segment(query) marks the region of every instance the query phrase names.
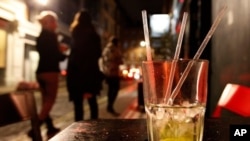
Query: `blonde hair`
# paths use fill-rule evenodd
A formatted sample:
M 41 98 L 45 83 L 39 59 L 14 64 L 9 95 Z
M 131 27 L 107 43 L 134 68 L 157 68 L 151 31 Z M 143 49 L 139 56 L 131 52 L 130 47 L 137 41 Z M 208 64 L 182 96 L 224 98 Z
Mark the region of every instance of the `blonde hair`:
M 52 11 L 42 11 L 37 18 L 39 22 L 43 28 L 48 30 L 55 31 L 57 27 L 57 22 L 58 18 L 56 13 Z
M 37 18 L 40 23 L 42 24 L 47 21 L 52 19 L 57 21 L 58 19 L 58 17 L 56 13 L 52 11 L 42 11 L 38 16 Z

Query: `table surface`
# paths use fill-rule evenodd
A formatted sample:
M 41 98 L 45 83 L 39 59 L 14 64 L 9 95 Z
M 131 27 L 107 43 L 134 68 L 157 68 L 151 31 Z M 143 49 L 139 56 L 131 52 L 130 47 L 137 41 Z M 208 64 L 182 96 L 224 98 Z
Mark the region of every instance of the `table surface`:
M 63 130 L 57 135 L 50 139 L 50 141 L 147 141 L 147 127 L 145 119 L 101 119 L 97 120 L 89 120 L 77 122 L 72 123 L 72 124 Z M 229 141 L 229 132 L 230 134 L 229 128 L 231 124 L 239 124 L 250 125 L 250 118 L 210 118 L 205 120 L 203 141 Z

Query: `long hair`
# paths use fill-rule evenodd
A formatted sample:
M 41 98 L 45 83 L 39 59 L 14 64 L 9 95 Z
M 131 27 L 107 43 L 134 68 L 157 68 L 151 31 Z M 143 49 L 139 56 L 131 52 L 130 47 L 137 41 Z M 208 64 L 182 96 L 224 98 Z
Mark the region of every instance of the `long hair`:
M 92 25 L 92 20 L 90 15 L 86 10 L 82 10 L 76 13 L 73 21 L 70 26 L 70 30 L 72 33 L 74 29 L 77 28 L 87 28 L 93 30 L 94 28 L 93 23 Z

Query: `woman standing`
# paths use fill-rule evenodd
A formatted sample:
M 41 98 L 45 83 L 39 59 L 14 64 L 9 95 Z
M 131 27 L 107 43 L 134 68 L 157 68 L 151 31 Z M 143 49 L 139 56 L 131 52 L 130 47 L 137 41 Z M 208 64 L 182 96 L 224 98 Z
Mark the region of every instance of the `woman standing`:
M 39 115 L 39 119 L 41 124 L 45 122 L 48 128 L 47 133 L 48 138 L 52 137 L 55 134 L 59 131 L 59 129 L 54 127 L 52 120 L 49 114 L 55 102 L 57 94 L 59 79 L 59 73 L 60 71 L 59 66 L 59 62 L 64 60 L 67 57 L 60 50 L 60 45 L 57 39 L 56 29 L 57 27 L 57 16 L 54 12 L 50 11 L 44 11 L 39 15 L 38 19 L 42 27 L 41 33 L 40 34 L 36 41 L 36 48 L 39 54 L 39 58 L 38 67 L 36 71 L 36 74 L 37 80 L 40 86 L 40 90 L 42 95 L 42 105 L 41 110 Z M 29 135 L 31 136 L 30 133 L 29 131 Z
M 114 108 L 114 104 L 118 94 L 120 87 L 119 67 L 123 62 L 122 57 L 122 53 L 119 44 L 118 38 L 111 36 L 108 43 L 105 47 L 102 52 L 102 69 L 105 76 L 105 79 L 107 83 L 108 87 L 108 100 L 107 111 L 113 115 L 115 116 L 119 116 L 120 114 L 116 112 Z
M 76 14 L 73 22 L 72 22 L 70 30 L 72 35 L 72 45 L 71 52 L 69 56 L 67 74 L 67 86 L 69 94 L 70 101 L 73 101 L 74 107 L 74 111 L 75 121 L 83 120 L 84 114 L 83 106 L 84 102 L 84 99 L 87 99 L 90 107 L 91 113 L 91 119 L 98 119 L 98 113 L 97 96 L 100 92 L 103 78 L 102 74 L 99 70 L 98 65 L 98 59 L 101 55 L 101 40 L 94 27 L 92 23 L 91 17 L 87 11 L 81 11 Z

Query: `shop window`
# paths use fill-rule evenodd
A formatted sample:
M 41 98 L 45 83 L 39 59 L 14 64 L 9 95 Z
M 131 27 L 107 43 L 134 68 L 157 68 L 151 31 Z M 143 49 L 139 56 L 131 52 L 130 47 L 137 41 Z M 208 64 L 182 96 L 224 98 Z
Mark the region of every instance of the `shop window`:
M 5 30 L 0 28 L 0 40 L 1 38 L 0 43 L 0 68 L 5 68 L 6 64 L 6 34 L 7 34 Z

